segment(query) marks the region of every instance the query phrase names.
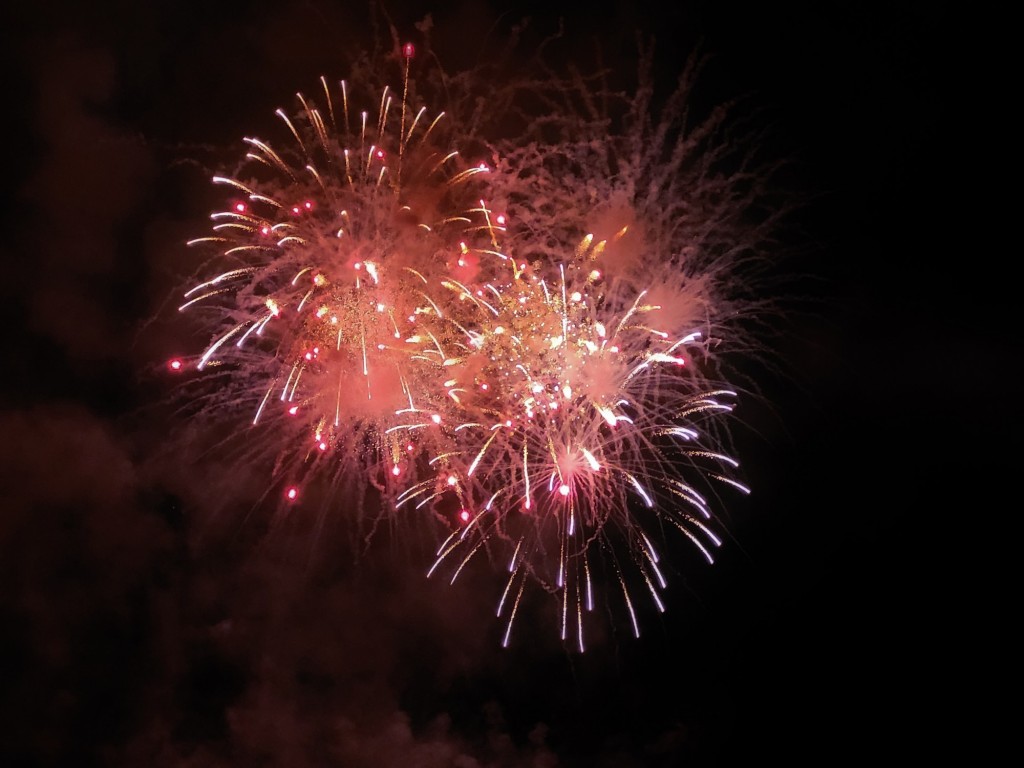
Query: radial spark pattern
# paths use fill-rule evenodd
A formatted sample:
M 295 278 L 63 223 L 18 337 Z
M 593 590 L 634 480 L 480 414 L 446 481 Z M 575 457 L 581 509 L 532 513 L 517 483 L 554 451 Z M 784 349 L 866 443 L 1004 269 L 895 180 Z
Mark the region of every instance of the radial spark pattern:
M 739 392 L 721 382 L 718 346 L 732 342 L 743 352 L 754 344 L 742 319 L 764 304 L 752 295 L 745 267 L 774 224 L 776 214 L 761 205 L 763 175 L 718 137 L 726 112 L 716 111 L 690 131 L 684 130 L 685 101 L 695 70 L 690 68 L 655 120 L 650 89 L 623 97 L 617 121 L 596 108 L 587 81 L 519 83 L 498 99 L 523 126 L 515 138 L 472 139 L 478 158 L 460 155 L 458 119 L 420 106 L 410 97 L 409 48 L 401 86 L 358 96 L 374 108 L 362 111 L 349 84 L 322 81 L 316 100 L 299 95 L 296 115 L 277 111 L 289 138 L 285 149 L 248 137 L 246 160 L 237 174 L 213 178 L 228 189 L 230 208 L 213 216 L 213 233 L 192 243 L 213 248 L 218 269 L 186 292 L 182 311 L 205 313 L 218 330 L 192 364 L 206 379 L 203 408 L 248 412 L 237 428 L 253 448 L 243 457 L 273 456 L 272 482 L 292 505 L 301 505 L 305 485 L 325 483 L 336 515 L 348 515 L 354 499 L 379 505 L 379 516 L 422 516 L 449 527 L 427 572 L 458 578 L 478 555 L 508 568 L 498 602 L 507 644 L 527 584 L 539 584 L 558 600 L 562 638 L 584 649 L 584 626 L 599 594 L 619 594 L 637 636 L 641 601 L 663 611 L 669 581 L 660 557 L 668 535 L 687 541 L 710 563 L 721 540 L 713 510 L 719 488 L 747 493 L 723 437 Z M 514 92 L 543 89 L 551 112 L 524 118 Z

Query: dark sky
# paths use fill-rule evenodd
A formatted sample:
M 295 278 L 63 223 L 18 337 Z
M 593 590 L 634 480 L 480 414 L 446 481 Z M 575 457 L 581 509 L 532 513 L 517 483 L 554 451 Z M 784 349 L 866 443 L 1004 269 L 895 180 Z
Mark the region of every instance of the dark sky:
M 965 232 L 971 194 L 955 181 L 972 158 L 963 144 L 970 103 L 962 84 L 968 21 L 935 3 L 683 2 L 673 12 L 611 1 L 564 12 L 567 33 L 584 57 L 598 44 L 625 63 L 633 27 L 658 34 L 660 75 L 670 78 L 698 40 L 714 58 L 703 87 L 709 102 L 751 92 L 770 114 L 772 150 L 798 158 L 787 183 L 807 194 L 784 265 L 807 298 L 773 344 L 787 374 L 762 382 L 770 406 L 753 406 L 754 434 L 740 440 L 753 495 L 733 510 L 732 535 L 715 567 L 682 574 L 664 617 L 652 617 L 639 641 L 622 627 L 598 636 L 584 656 L 562 648 L 543 609 L 527 614 L 513 647 L 500 649 L 491 588 L 428 581 L 401 544 L 382 544 L 380 555 L 354 567 L 326 534 L 311 548 L 309 528 L 290 523 L 265 538 L 241 517 L 211 520 L 203 472 L 167 455 L 165 439 L 173 430 L 157 370 L 180 342 L 167 319 L 146 324 L 183 274 L 184 244 L 218 202 L 209 172 L 293 93 L 338 70 L 340 53 L 371 41 L 369 5 L 331 2 L 117 3 L 48 2 L 3 10 L 4 142 L 2 313 L 7 340 L 0 403 L 0 766 L 502 766 L 689 766 L 924 761 L 974 737 L 973 654 L 965 627 L 981 626 L 969 558 L 998 536 L 1002 518 L 986 499 L 1010 467 L 993 423 L 1014 412 L 1020 362 L 996 378 L 1009 350 L 1009 285 L 980 265 L 988 257 Z M 436 46 L 454 69 L 486 56 L 485 32 L 530 15 L 539 29 L 556 24 L 560 3 L 461 2 L 437 7 L 385 2 L 395 28 L 405 32 L 432 10 Z

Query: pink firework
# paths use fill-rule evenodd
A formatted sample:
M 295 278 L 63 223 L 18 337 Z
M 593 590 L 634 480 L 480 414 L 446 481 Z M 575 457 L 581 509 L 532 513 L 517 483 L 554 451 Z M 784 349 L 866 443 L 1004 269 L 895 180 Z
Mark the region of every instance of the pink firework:
M 334 491 L 349 487 L 360 500 L 370 486 L 388 498 L 415 476 L 419 457 L 435 453 L 445 436 L 438 430 L 393 429 L 413 418 L 435 427 L 430 417 L 446 404 L 434 382 L 440 362 L 431 358 L 431 349 L 443 342 L 445 309 L 427 294 L 426 286 L 443 275 L 463 273 L 465 241 L 480 236 L 473 212 L 459 206 L 477 199 L 485 165 L 463 163 L 443 116 L 409 104 L 403 91 L 383 87 L 371 111 L 354 109 L 351 85 L 342 80 L 335 90 L 322 78 L 318 104 L 301 93 L 296 116 L 277 110 L 290 138 L 283 150 L 257 138 L 245 138 L 246 159 L 234 175 L 213 177 L 231 195 L 228 209 L 212 214 L 213 232 L 188 244 L 214 250 L 209 275 L 187 290 L 179 310 L 211 317 L 218 328 L 193 365 L 208 377 L 202 403 L 204 416 L 249 413 L 233 436 L 247 460 L 273 456 L 275 480 L 287 484 L 285 499 L 295 501 L 304 482 L 325 481 Z
M 286 129 L 287 149 L 248 137 L 246 161 L 234 175 L 214 178 L 232 194 L 227 210 L 213 215 L 213 233 L 192 243 L 214 249 L 215 270 L 187 291 L 181 309 L 211 316 L 217 330 L 192 365 L 208 378 L 200 410 L 237 416 L 241 459 L 272 458 L 273 479 L 288 503 L 302 503 L 306 487 L 374 507 L 374 519 L 437 519 L 446 529 L 428 573 L 448 572 L 453 582 L 479 554 L 507 569 L 497 598 L 507 644 L 526 586 L 538 584 L 558 601 L 562 638 L 584 650 L 584 626 L 600 595 L 618 595 L 638 636 L 640 602 L 664 611 L 671 578 L 661 559 L 672 536 L 691 545 L 710 563 L 722 538 L 715 512 L 721 490 L 747 493 L 729 446 L 729 422 L 740 388 L 726 383 L 729 355 L 757 352 L 757 322 L 773 304 L 758 276 L 782 214 L 767 191 L 771 170 L 756 162 L 751 144 L 725 141 L 729 110 L 722 108 L 689 125 L 687 99 L 699 68 L 693 60 L 673 92 L 655 109 L 648 52 L 641 57 L 640 86 L 632 95 L 606 92 L 585 78 L 513 78 L 468 112 L 471 129 L 460 129 L 459 119 L 415 105 L 407 66 L 413 50 L 405 48 L 402 87 L 356 96 L 344 81 L 332 89 L 325 80 L 316 100 L 299 95 L 296 115 L 277 111 Z M 448 81 L 471 95 L 481 90 L 472 73 Z M 526 93 L 546 106 L 542 114 L 530 115 Z M 475 154 L 465 159 L 456 147 L 463 140 Z

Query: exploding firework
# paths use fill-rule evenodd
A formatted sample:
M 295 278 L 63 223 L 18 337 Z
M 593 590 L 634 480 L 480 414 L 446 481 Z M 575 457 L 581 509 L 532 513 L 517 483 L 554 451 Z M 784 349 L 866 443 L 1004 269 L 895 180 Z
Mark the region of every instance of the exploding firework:
M 479 112 L 465 137 L 489 163 L 459 154 L 459 120 L 413 103 L 406 50 L 404 76 L 399 88 L 383 87 L 369 110 L 356 110 L 353 87 L 342 80 L 336 92 L 322 79 L 317 102 L 299 93 L 297 115 L 277 111 L 290 136 L 287 150 L 252 137 L 240 172 L 214 178 L 234 195 L 229 209 L 213 215 L 213 233 L 192 243 L 213 248 L 218 269 L 187 291 L 180 310 L 207 313 L 218 329 L 193 366 L 204 374 L 202 409 L 249 413 L 236 427 L 249 453 L 273 456 L 272 484 L 295 502 L 309 484 L 325 485 L 328 499 L 350 488 L 382 518 L 412 514 L 440 521 L 448 530 L 427 573 L 449 571 L 453 582 L 479 553 L 508 568 L 498 603 L 507 644 L 525 587 L 537 583 L 559 601 L 562 638 L 584 649 L 584 621 L 604 584 L 621 597 L 637 636 L 640 595 L 664 611 L 667 580 L 660 555 L 667 536 L 682 536 L 710 563 L 722 537 L 714 512 L 720 488 L 749 492 L 736 475 L 722 415 L 733 412 L 739 389 L 725 382 L 720 348 L 749 353 L 755 346 L 748 321 L 769 303 L 755 294 L 748 265 L 756 263 L 781 214 L 764 205 L 767 174 L 721 137 L 728 110 L 721 109 L 689 128 L 686 101 L 698 69 L 694 61 L 657 109 L 650 82 L 650 53 L 641 56 L 640 89 L 630 96 L 597 90 L 588 79 L 519 81 L 495 93 L 488 120 L 506 133 L 481 142 Z M 516 99 L 522 92 L 541 95 L 545 113 L 530 116 Z
M 230 208 L 213 214 L 213 234 L 190 241 L 190 246 L 214 248 L 217 272 L 188 289 L 178 310 L 210 316 L 218 329 L 193 366 L 208 375 L 203 403 L 205 413 L 248 412 L 248 424 L 261 430 L 257 441 L 243 440 L 248 458 L 267 451 L 275 457 L 274 479 L 288 500 L 296 500 L 306 479 L 326 479 L 334 492 L 350 484 L 358 496 L 371 486 L 386 497 L 416 472 L 418 455 L 436 452 L 438 431 L 393 430 L 413 415 L 436 418 L 442 395 L 431 383 L 438 373 L 420 340 L 438 341 L 444 310 L 425 293 L 426 285 L 457 266 L 475 225 L 473 212 L 461 206 L 476 194 L 474 177 L 488 170 L 484 164 L 464 165 L 442 113 L 431 115 L 425 107 L 411 108 L 407 89 L 382 88 L 372 110 L 356 109 L 352 85 L 342 80 L 335 89 L 322 78 L 319 102 L 300 93 L 298 114 L 277 111 L 291 138 L 283 150 L 257 138 L 246 138 L 246 160 L 235 174 L 212 179 L 231 190 Z
M 524 586 L 532 579 L 560 597 L 562 639 L 573 629 L 579 648 L 583 650 L 583 614 L 594 609 L 593 558 L 610 559 L 635 632 L 640 633 L 629 580 L 636 569 L 658 609 L 665 609 L 659 592 L 667 587 L 651 532 L 666 523 L 680 531 L 710 561 L 720 538 L 711 530 L 709 502 L 690 477 L 717 480 L 747 493 L 745 486 L 724 474 L 738 465 L 729 455 L 704 447 L 704 419 L 732 409 L 733 390 L 705 388 L 705 381 L 691 374 L 692 350 L 702 345 L 700 330 L 676 337 L 650 324 L 659 309 L 641 291 L 627 310 L 619 315 L 602 299 L 602 273 L 592 266 L 593 254 L 580 247 L 575 261 L 560 266 L 550 280 L 511 264 L 509 280 L 487 284 L 478 294 L 459 293 L 479 317 L 465 324 L 456 357 L 447 359 L 451 376 L 444 383 L 456 405 L 452 449 L 434 459 L 443 482 L 430 478 L 408 488 L 397 503 L 421 506 L 447 494 L 457 498 L 461 525 L 443 542 L 431 572 L 447 562 L 453 563 L 453 581 L 478 552 L 503 553 L 510 574 L 497 613 L 507 612 L 506 644 Z

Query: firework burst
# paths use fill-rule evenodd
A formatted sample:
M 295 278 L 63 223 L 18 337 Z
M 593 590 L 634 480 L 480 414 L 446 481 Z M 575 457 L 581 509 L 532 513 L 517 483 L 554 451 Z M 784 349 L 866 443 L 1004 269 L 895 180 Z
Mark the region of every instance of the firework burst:
M 231 191 L 230 208 L 213 214 L 213 234 L 190 241 L 190 246 L 215 248 L 214 262 L 221 271 L 188 289 L 179 310 L 211 317 L 219 328 L 193 366 L 210 374 L 202 407 L 206 412 L 249 411 L 248 422 L 274 438 L 250 444 L 249 456 L 266 449 L 275 455 L 274 477 L 293 501 L 306 477 L 326 477 L 334 490 L 350 482 L 359 493 L 370 485 L 388 497 L 416 470 L 418 454 L 436 452 L 431 433 L 395 435 L 393 427 L 413 414 L 436 413 L 434 367 L 420 340 L 438 341 L 444 310 L 425 293 L 426 286 L 460 258 L 459 238 L 474 227 L 472 213 L 459 208 L 486 165 L 464 165 L 442 114 L 430 115 L 424 107 L 413 110 L 405 94 L 383 87 L 372 111 L 354 109 L 351 85 L 341 80 L 336 91 L 321 79 L 320 106 L 300 92 L 298 114 L 277 113 L 292 139 L 284 150 L 256 138 L 245 138 L 248 150 L 239 172 L 212 180 Z
M 657 110 L 650 83 L 650 52 L 641 56 L 640 88 L 632 97 L 604 90 L 589 79 L 518 79 L 496 92 L 486 121 L 477 110 L 461 138 L 458 121 L 413 103 L 406 50 L 402 86 L 382 88 L 363 112 L 345 81 L 335 91 L 322 79 L 317 103 L 299 93 L 297 114 L 278 112 L 289 137 L 287 150 L 247 137 L 246 161 L 234 175 L 214 177 L 233 194 L 229 209 L 213 215 L 213 233 L 192 243 L 214 248 L 217 270 L 188 290 L 180 310 L 205 313 L 218 329 L 193 365 L 205 375 L 200 411 L 249 412 L 237 426 L 247 453 L 273 456 L 272 484 L 294 502 L 307 484 L 326 483 L 328 499 L 351 487 L 360 502 L 372 498 L 381 518 L 412 512 L 448 528 L 427 573 L 448 572 L 453 582 L 480 553 L 508 568 L 498 602 L 507 644 L 526 585 L 539 584 L 559 601 L 561 636 L 584 650 L 584 621 L 606 583 L 621 597 L 636 635 L 640 597 L 662 611 L 669 582 L 660 556 L 668 536 L 682 536 L 710 563 L 722 537 L 713 511 L 722 488 L 747 493 L 728 445 L 725 416 L 737 404 L 737 387 L 723 383 L 720 347 L 748 353 L 756 346 L 749 321 L 770 303 L 755 293 L 751 270 L 782 213 L 765 205 L 767 172 L 722 137 L 727 111 L 722 108 L 689 128 L 686 100 L 698 71 L 695 59 Z M 481 128 L 514 124 L 516 136 L 480 141 Z M 528 91 L 546 106 L 543 114 L 529 116 L 517 98 Z M 469 137 L 482 161 L 461 156 L 456 141 Z
M 437 475 L 410 486 L 397 502 L 423 507 L 447 496 L 456 499 L 457 527 L 441 545 L 430 573 L 448 563 L 454 581 L 477 553 L 485 552 L 508 565 L 509 574 L 497 613 L 508 616 L 504 639 L 507 644 L 524 587 L 532 579 L 560 599 L 562 640 L 573 634 L 580 650 L 584 649 L 584 613 L 594 610 L 594 563 L 610 564 L 636 634 L 640 633 L 631 581 L 636 574 L 659 610 L 665 610 L 661 592 L 667 588 L 655 542 L 661 540 L 667 524 L 692 542 L 710 563 L 721 538 L 713 531 L 707 491 L 697 487 L 713 480 L 747 493 L 746 487 L 728 475 L 739 464 L 717 446 L 717 430 L 704 428 L 709 418 L 732 411 L 736 391 L 712 387 L 694 368 L 695 355 L 703 357 L 705 338 L 691 326 L 682 334 L 668 320 L 692 322 L 693 310 L 678 306 L 669 314 L 640 290 L 623 311 L 621 291 L 610 290 L 596 260 L 608 244 L 584 238 L 567 262 L 544 271 L 492 250 L 484 254 L 505 267 L 506 279 L 489 281 L 475 290 L 446 279 L 443 284 L 466 307 L 445 360 L 450 448 L 432 459 Z M 689 295 L 685 286 L 672 297 L 675 303 L 700 305 L 700 292 Z

